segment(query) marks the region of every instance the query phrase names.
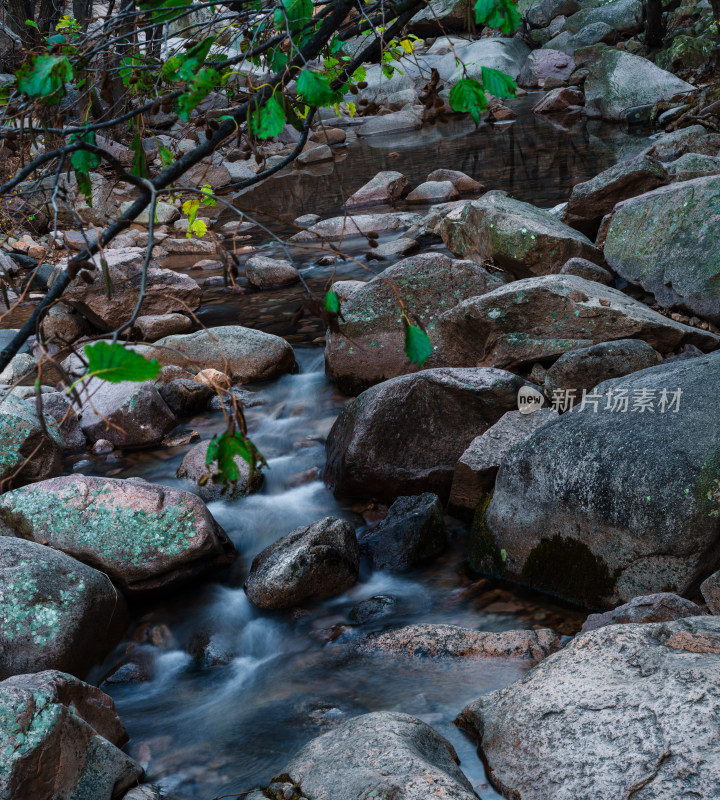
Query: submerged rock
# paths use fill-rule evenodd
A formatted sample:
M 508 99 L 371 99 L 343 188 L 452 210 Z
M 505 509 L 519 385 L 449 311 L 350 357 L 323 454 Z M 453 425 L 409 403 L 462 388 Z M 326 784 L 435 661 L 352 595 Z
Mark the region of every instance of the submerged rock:
M 720 717 L 720 692 L 716 678 L 720 663 L 720 620 L 712 617 L 695 617 L 674 622 L 642 625 L 613 625 L 581 635 L 509 687 L 484 695 L 463 709 L 457 723 L 478 736 L 479 748 L 492 784 L 506 796 L 520 796 L 525 800 L 575 800 L 582 797 L 604 800 L 635 798 L 645 800 L 676 800 L 682 796 L 713 797 L 720 795 L 720 761 L 717 757 L 717 728 L 711 721 Z
M 537 663 L 560 648 L 560 636 L 549 629 L 488 632 L 447 624 L 436 624 L 420 623 L 402 628 L 369 635 L 356 646 L 362 652 L 375 652 L 422 657 L 503 658 L 519 658 Z
M 309 526 L 298 528 L 267 547 L 254 558 L 245 586 L 246 595 L 254 605 L 264 609 L 279 609 L 290 608 L 312 599 L 330 597 L 350 588 L 357 581 L 359 569 L 359 550 L 354 530 L 350 522 L 328 517 Z
M 3 755 L 3 768 L 0 772 L 0 798 L 6 800 L 114 800 L 139 781 L 143 773 L 143 769 L 120 749 L 127 742 L 128 738 L 110 697 L 94 687 L 59 671 L 45 671 L 32 675 L 19 675 L 0 682 L 0 751 Z
M 405 495 L 435 492 L 443 502 L 447 499 L 456 463 L 473 438 L 499 420 L 506 411 L 517 408 L 517 391 L 528 382 L 510 373 L 495 369 L 458 369 L 438 368 L 388 380 L 362 393 L 343 410 L 334 424 L 327 439 L 327 460 L 324 478 L 337 494 L 373 497 L 387 501 Z
M 395 800 L 426 800 L 430 796 L 435 800 L 477 800 L 471 785 L 458 766 L 459 759 L 452 745 L 424 722 L 405 714 L 383 711 L 353 718 L 305 745 L 284 768 L 282 780 L 301 791 L 303 796 L 331 800 L 364 800 L 369 797 L 391 797 Z
M 405 332 L 394 287 L 399 292 L 410 319 L 423 325 L 435 350 L 427 362 L 427 366 L 445 366 L 438 350 L 439 339 L 436 322 L 438 316 L 464 299 L 481 295 L 501 285 L 501 281 L 475 262 L 453 260 L 442 254 L 426 253 L 408 258 L 383 271 L 381 275 L 356 288 L 341 304 L 342 318 L 338 320 L 339 331 L 326 334 L 325 362 L 327 373 L 345 394 L 355 394 L 381 381 L 418 370 L 417 366 L 408 360 L 405 350 Z
M 720 386 L 720 353 L 660 365 L 601 384 L 584 407 L 580 404 L 515 447 L 500 467 L 493 496 L 483 520 L 474 532 L 477 547 L 490 554 L 505 549 L 504 576 L 568 598 L 587 606 L 606 608 L 642 595 L 671 590 L 682 596 L 693 593 L 714 566 L 714 548 L 720 529 L 720 428 L 716 423 L 720 409 L 720 396 L 708 387 Z
M 426 493 L 418 496 L 400 497 L 390 506 L 387 516 L 377 525 L 362 533 L 359 539 L 360 551 L 367 555 L 375 568 L 393 571 L 404 571 L 429 560 L 440 554 L 445 548 L 447 537 L 443 517 L 443 512 L 437 495 Z
M 479 200 L 470 201 L 447 215 L 441 225 L 441 235 L 447 248 L 459 257 L 470 258 L 481 263 L 491 260 L 498 266 L 515 276 L 544 275 L 555 272 L 571 257 L 583 257 L 595 262 L 602 262 L 602 255 L 584 235 L 557 220 L 554 216 L 527 203 L 512 199 L 501 191 L 486 192 Z
M 172 488 L 150 484 L 140 479 L 126 480 L 75 475 L 57 478 L 0 495 L 0 533 L 41 542 L 101 569 L 125 592 L 136 593 L 170 589 L 231 563 L 236 555 L 234 547 L 201 500 L 192 493 Z M 62 515 L 55 513 L 56 508 L 62 508 Z
M 0 539 L 0 679 L 26 672 L 54 669 L 82 676 L 111 650 L 121 636 L 128 621 L 125 602 L 106 576 L 66 555 L 43 545 L 2 535 Z

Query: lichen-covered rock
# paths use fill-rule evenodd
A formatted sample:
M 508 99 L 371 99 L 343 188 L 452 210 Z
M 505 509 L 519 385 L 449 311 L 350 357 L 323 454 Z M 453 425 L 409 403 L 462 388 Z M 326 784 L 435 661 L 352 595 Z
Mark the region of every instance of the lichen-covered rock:
M 263 483 L 263 473 L 255 469 L 251 480 L 249 464 L 238 455 L 234 457 L 234 462 L 239 472 L 239 478 L 235 484 L 225 485 L 208 480 L 202 484 L 198 483 L 201 479 L 217 471 L 217 461 L 213 461 L 208 467 L 206 462 L 207 450 L 210 442 L 206 441 L 195 445 L 186 453 L 177 471 L 177 477 L 186 479 L 192 483 L 188 488 L 207 502 L 225 497 L 226 499 L 243 497 L 250 493 L 257 491 Z
M 532 89 L 537 88 L 539 84 L 547 78 L 553 78 L 559 81 L 566 81 L 575 69 L 575 63 L 572 57 L 562 52 L 547 48 L 534 51 L 528 56 L 518 78 L 518 84 L 523 87 Z
M 342 316 L 338 321 L 339 330 L 335 332 L 329 330 L 326 337 L 325 360 L 327 373 L 345 394 L 354 394 L 386 379 L 417 371 L 419 367 L 408 360 L 405 350 L 405 332 L 395 291 L 399 292 L 411 320 L 415 319 L 423 325 L 435 350 L 426 363 L 429 367 L 444 366 L 438 350 L 438 334 L 436 323 L 438 316 L 464 299 L 477 296 L 501 285 L 501 281 L 473 261 L 457 261 L 436 253 L 426 253 L 408 258 L 383 271 L 381 275 L 359 287 L 341 304 Z
M 671 178 L 664 166 L 657 160 L 647 156 L 639 156 L 630 160 L 620 162 L 587 181 L 574 185 L 562 219 L 567 224 L 594 238 L 605 215 L 611 212 L 616 204 L 631 197 L 639 195 L 669 183 Z
M 670 162 L 665 165 L 668 172 L 675 181 L 686 181 L 708 176 L 720 175 L 720 159 L 716 156 L 694 153 L 685 153 L 674 161 Z
M 709 134 L 701 124 L 697 124 L 671 132 L 667 132 L 653 140 L 652 144 L 645 149 L 644 154 L 664 162 L 670 162 L 687 153 L 692 153 L 716 156 L 720 147 L 719 134 Z
M 200 412 L 206 409 L 212 398 L 217 394 L 212 386 L 198 381 L 185 378 L 178 378 L 170 381 L 158 389 L 160 395 L 175 416 L 189 416 Z
M 642 339 L 664 355 L 686 344 L 692 344 L 705 351 L 714 350 L 720 343 L 720 338 L 703 330 L 689 327 L 663 316 L 617 290 L 573 275 L 548 275 L 513 282 L 479 297 L 466 300 L 442 315 L 438 322 L 438 336 L 446 348 L 443 356 L 447 363 L 454 365 L 474 364 L 509 369 L 557 357 L 570 350 L 612 340 L 635 338 Z
M 714 47 L 713 41 L 708 37 L 695 37 L 681 34 L 673 38 L 671 45 L 656 56 L 656 64 L 661 68 L 671 72 L 681 69 L 686 69 L 700 67 L 706 64 Z
M 385 711 L 362 715 L 351 719 L 305 745 L 284 768 L 283 775 L 302 792 L 302 796 L 327 800 L 364 800 L 371 797 L 391 797 L 396 800 L 476 800 L 477 796 L 458 765 L 459 760 L 452 745 L 425 723 L 409 715 Z
M 689 600 L 668 592 L 663 592 L 654 594 L 637 597 L 614 609 L 600 614 L 590 614 L 580 630 L 582 634 L 608 625 L 629 624 L 643 624 L 661 622 L 668 622 L 693 616 L 703 616 L 707 614 L 696 604 Z
M 257 255 L 250 258 L 246 263 L 245 267 L 247 280 L 251 285 L 260 290 L 265 290 L 285 286 L 298 282 L 300 278 L 298 273 L 294 266 L 287 260 L 277 259 Z
M 100 266 L 99 256 L 94 257 L 97 265 L 93 275 L 93 281 L 90 285 L 77 277 L 63 294 L 63 303 L 79 312 L 102 331 L 111 331 L 128 321 L 135 309 L 139 295 L 142 278 L 142 267 L 145 255 L 145 249 L 131 247 L 120 250 L 104 250 L 103 257 L 107 264 L 113 290 L 108 298 L 104 274 Z M 147 273 L 147 290 L 141 309 L 142 315 L 161 315 L 170 312 L 185 312 L 198 308 L 201 296 L 201 288 L 193 279 L 181 272 L 160 268 L 152 261 Z
M 499 420 L 505 412 L 517 407 L 517 391 L 528 382 L 510 373 L 495 369 L 458 369 L 438 368 L 386 381 L 363 392 L 342 411 L 331 430 L 326 443 L 327 455 L 325 479 L 337 494 L 370 497 L 393 501 L 399 496 L 435 492 L 443 502 L 447 499 L 456 463 L 473 438 Z
M 253 604 L 264 609 L 277 609 L 290 608 L 312 599 L 330 597 L 350 588 L 358 579 L 360 555 L 354 529 L 348 521 L 328 517 L 305 527 L 298 528 L 267 547 L 256 556 L 245 584 L 246 595 Z
M 559 274 L 566 275 L 573 275 L 609 286 L 614 286 L 614 277 L 610 271 L 598 265 L 581 258 L 574 258 L 567 261 L 559 271 Z
M 643 17 L 643 3 L 639 0 L 615 0 L 615 2 L 591 4 L 569 16 L 563 27 L 575 35 L 585 27 L 592 24 L 601 23 L 607 24 L 619 33 L 632 33 L 642 31 Z
M 432 559 L 444 550 L 447 540 L 442 507 L 437 496 L 431 493 L 425 493 L 418 496 L 400 497 L 391 505 L 386 516 L 378 525 L 363 532 L 359 538 L 360 551 L 368 557 L 376 569 L 383 569 L 400 572 Z
M 534 28 L 545 28 L 558 16 L 566 16 L 579 12 L 581 7 L 577 0 L 540 0 L 535 3 L 526 11 L 525 16 L 529 24 Z
M 435 624 L 421 623 L 379 633 L 371 634 L 360 641 L 356 647 L 362 652 L 376 652 L 425 657 L 449 657 L 518 658 L 537 663 L 560 648 L 560 636 L 549 629 L 533 630 L 517 630 L 494 632 L 481 631 L 449 624 Z
M 552 49 L 560 51 L 572 56 L 577 50 L 601 43 L 613 44 L 616 40 L 618 35 L 613 27 L 604 22 L 595 22 L 585 26 L 574 35 L 568 30 L 564 30 L 542 45 L 542 49 Z
M 111 650 L 122 634 L 128 619 L 125 602 L 106 576 L 64 554 L 43 545 L 6 536 L 0 536 L 0 680 L 17 674 L 55 668 L 81 677 Z
M 155 343 L 157 347 L 148 350 L 146 356 L 158 359 L 162 365 L 174 364 L 196 372 L 203 369 L 212 368 L 227 373 L 235 383 L 271 380 L 291 370 L 295 363 L 293 349 L 285 340 L 272 334 L 240 326 L 223 326 L 208 329 L 189 334 L 166 337 Z
M 115 709 L 112 699 L 96 688 L 59 671 L 49 670 L 37 674 L 16 676 L 0 682 L 0 752 L 3 758 L 0 773 L 0 800 L 115 800 L 142 777 L 143 769 L 121 750 L 128 737 Z
M 126 381 L 119 383 L 106 382 L 99 379 L 92 379 L 84 384 L 83 395 L 84 402 L 81 409 L 80 424 L 88 444 L 92 445 L 100 439 L 110 441 L 114 446 L 129 448 L 148 446 L 158 443 L 178 423 L 176 418 L 152 383 Z
M 558 412 L 550 408 L 540 408 L 528 414 L 517 411 L 509 411 L 496 423 L 483 434 L 472 440 L 455 467 L 449 501 L 449 506 L 454 514 L 465 517 L 472 514 L 481 501 L 486 492 L 491 489 L 499 467 L 505 457 L 516 444 L 531 435 L 534 431 L 558 418 Z
M 623 202 L 614 209 L 605 240 L 605 255 L 610 266 L 625 280 L 639 285 L 653 294 L 661 305 L 668 307 L 680 306 L 715 323 L 720 323 L 720 267 L 717 245 L 720 235 L 720 175 L 671 184 Z
M 545 386 L 548 396 L 552 397 L 557 392 L 572 392 L 575 399 L 580 400 L 583 390 L 588 392 L 594 387 L 606 380 L 619 377 L 657 365 L 661 360 L 659 354 L 647 343 L 639 339 L 624 339 L 571 350 L 560 357 L 549 369 L 546 375 Z
M 713 617 L 694 617 L 668 623 L 608 626 L 577 637 L 561 651 L 549 657 L 509 687 L 482 696 L 464 709 L 457 723 L 479 736 L 479 748 L 491 782 L 505 796 L 532 800 L 592 798 L 596 800 L 675 800 L 682 797 L 710 798 L 720 795 L 720 764 L 716 720 L 720 715 L 720 689 L 716 678 L 720 664 L 720 620 Z
M 711 613 L 715 615 L 720 615 L 720 572 L 715 572 L 704 580 L 700 586 L 701 593 Z
M 46 414 L 44 429 L 31 403 L 11 393 L 0 398 L 0 488 L 5 489 L 56 476 L 62 472 L 62 455 L 64 440 L 53 418 Z
M 648 60 L 621 50 L 606 47 L 597 61 L 590 66 L 588 76 L 585 83 L 586 111 L 589 117 L 598 117 L 617 121 L 625 119 L 626 112 L 635 106 L 652 105 L 661 100 L 669 100 L 695 90 L 692 85 L 661 69 Z M 641 9 L 643 5 L 635 0 L 631 0 Z
M 557 220 L 554 216 L 531 205 L 511 198 L 501 191 L 493 191 L 450 212 L 442 222 L 440 230 L 443 241 L 450 251 L 459 257 L 472 259 L 482 263 L 490 260 L 516 277 L 553 273 L 571 257 L 583 257 L 595 262 L 602 262 L 602 255 L 584 235 Z
M 395 171 L 382 171 L 359 189 L 347 200 L 346 205 L 348 209 L 374 205 L 391 204 L 400 199 L 408 192 L 410 187 L 407 179 L 402 173 Z
M 41 542 L 99 568 L 127 593 L 140 593 L 174 588 L 190 580 L 231 563 L 235 556 L 234 547 L 201 500 L 192 493 L 135 479 L 125 480 L 74 475 L 57 478 L 0 495 L 0 533 Z
M 682 596 L 691 594 L 714 567 L 714 550 L 720 530 L 720 428 L 716 423 L 720 409 L 720 395 L 709 388 L 720 384 L 720 353 L 660 365 L 600 384 L 594 392 L 597 403 L 580 404 L 515 447 L 501 465 L 492 498 L 479 531 L 487 553 L 505 549 L 504 576 L 590 606 L 606 608 L 642 595 L 671 590 Z

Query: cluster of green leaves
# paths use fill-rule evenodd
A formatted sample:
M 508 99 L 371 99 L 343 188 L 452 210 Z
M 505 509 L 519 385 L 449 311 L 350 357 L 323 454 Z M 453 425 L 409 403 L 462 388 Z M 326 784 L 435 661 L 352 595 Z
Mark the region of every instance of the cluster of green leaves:
M 184 54 L 169 57 L 161 67 L 160 74 L 163 79 L 171 83 L 183 82 L 186 88 L 177 100 L 177 112 L 181 119 L 188 121 L 192 112 L 207 96 L 213 90 L 227 82 L 231 72 L 204 65 L 215 39 L 212 35 L 189 47 Z
M 206 455 L 206 464 L 208 468 L 208 475 L 201 479 L 201 483 L 205 483 L 209 480 L 226 486 L 236 483 L 242 476 L 241 468 L 235 459 L 239 457 L 249 465 L 251 480 L 255 470 L 267 465 L 266 460 L 247 436 L 239 431 L 227 430 L 212 439 L 208 447 Z M 214 464 L 216 469 L 211 471 Z
M 517 6 L 517 0 L 477 0 L 475 7 L 476 22 L 501 31 L 506 34 L 511 34 L 520 26 L 522 18 Z
M 16 74 L 18 90 L 27 97 L 34 100 L 40 100 L 47 105 L 58 104 L 65 94 L 65 83 L 73 79 L 72 66 L 67 56 L 44 53 L 35 56 L 21 66 Z
M 457 111 L 469 113 L 476 123 L 480 123 L 482 114 L 487 108 L 488 104 L 486 93 L 499 98 L 507 98 L 515 96 L 517 89 L 515 81 L 508 75 L 500 71 L 482 66 L 481 71 L 481 81 L 471 78 L 461 78 L 452 89 L 449 96 L 450 107 Z

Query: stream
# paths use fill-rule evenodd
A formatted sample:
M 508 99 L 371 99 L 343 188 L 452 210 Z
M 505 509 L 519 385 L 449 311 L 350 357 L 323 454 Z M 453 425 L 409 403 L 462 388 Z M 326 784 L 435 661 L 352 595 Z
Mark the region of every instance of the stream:
M 304 297 L 298 285 L 277 291 L 234 293 L 216 286 L 206 289 L 200 318 L 206 326 L 243 324 L 283 336 L 295 346 L 298 372 L 268 384 L 246 387 L 252 396 L 246 412 L 250 436 L 270 464 L 262 490 L 238 501 L 212 501 L 210 510 L 234 542 L 241 556 L 230 570 L 161 604 L 137 609 L 135 631 L 89 679 L 95 683 L 129 659 L 140 666 L 141 681 L 122 681 L 118 672 L 101 687 L 112 696 L 131 738 L 127 749 L 147 770 L 147 779 L 177 800 L 206 800 L 267 785 L 303 743 L 355 715 L 385 709 L 413 714 L 431 725 L 455 745 L 463 770 L 483 800 L 501 797 L 489 786 L 473 742 L 451 723 L 465 704 L 483 693 L 510 684 L 529 668 L 524 662 L 499 659 L 439 659 L 358 654 L 351 642 L 371 632 L 418 622 L 445 622 L 485 630 L 549 627 L 570 636 L 579 629 L 585 614 L 551 599 L 469 574 L 466 567 L 467 527 L 448 518 L 450 545 L 444 555 L 424 569 L 398 575 L 373 571 L 363 563 L 359 582 L 343 595 L 286 613 L 267 613 L 251 607 L 241 587 L 253 557 L 264 547 L 299 526 L 333 514 L 350 520 L 359 530 L 374 510 L 371 503 L 334 497 L 321 483 L 325 437 L 346 400 L 324 377 L 321 322 L 307 317 L 294 327 L 291 319 Z M 340 213 L 343 199 L 384 168 L 402 171 L 415 186 L 437 167 L 462 170 L 485 184 L 546 208 L 566 200 L 571 186 L 647 146 L 647 134 L 578 118 L 561 120 L 533 116 L 529 110 L 538 95 L 515 100 L 518 119 L 514 124 L 475 127 L 468 119 L 418 132 L 350 141 L 335 162 L 303 171 L 290 170 L 234 200 L 244 210 L 262 211 L 263 229 L 248 241 L 268 255 L 290 254 L 312 290 L 322 295 L 328 278 L 369 279 L 361 258 L 321 267 L 314 264 L 318 253 L 284 247 L 271 239 L 293 233 L 292 219 L 307 212 L 328 216 Z M 176 447 L 68 458 L 69 472 L 125 478 L 136 476 L 161 484 L 189 487 L 174 476 L 188 445 Z M 223 414 L 217 410 L 183 421 L 178 430 L 196 430 L 204 440 L 223 429 Z M 374 604 L 380 615 L 359 624 L 351 612 L 361 601 L 380 597 Z M 216 274 L 187 265 L 187 272 L 200 280 Z M 391 265 L 372 263 L 373 271 Z

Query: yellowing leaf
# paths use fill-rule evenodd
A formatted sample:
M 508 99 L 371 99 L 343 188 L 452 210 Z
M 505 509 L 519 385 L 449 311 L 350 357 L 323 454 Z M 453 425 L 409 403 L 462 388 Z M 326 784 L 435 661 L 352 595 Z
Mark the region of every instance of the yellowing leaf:
M 407 39 L 403 39 L 399 43 L 403 50 L 407 54 L 412 54 L 414 51 L 414 42 Z

